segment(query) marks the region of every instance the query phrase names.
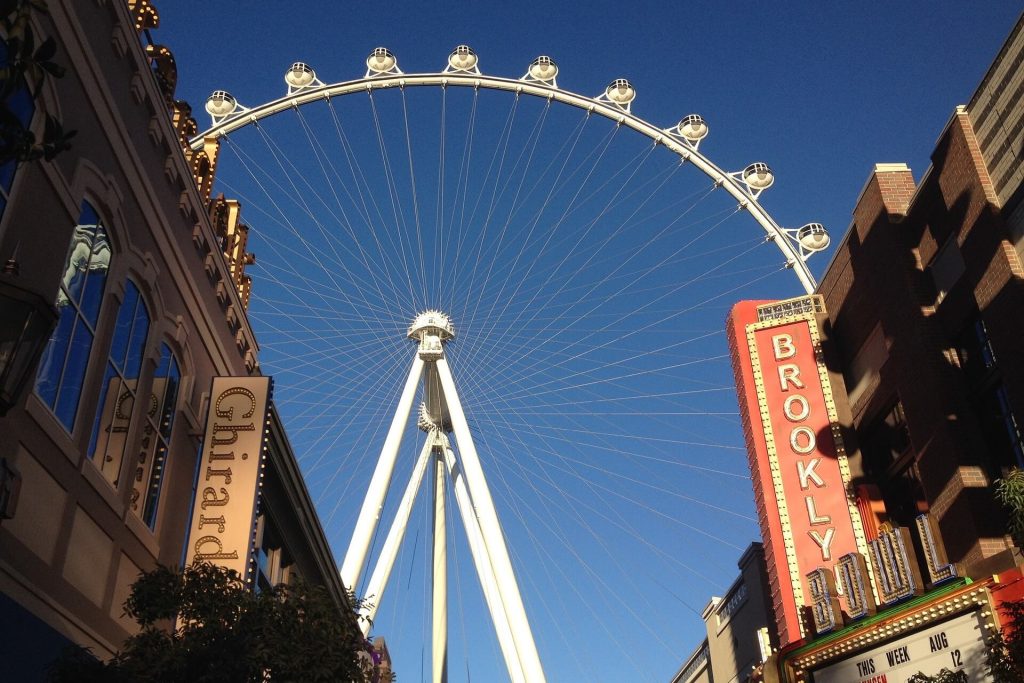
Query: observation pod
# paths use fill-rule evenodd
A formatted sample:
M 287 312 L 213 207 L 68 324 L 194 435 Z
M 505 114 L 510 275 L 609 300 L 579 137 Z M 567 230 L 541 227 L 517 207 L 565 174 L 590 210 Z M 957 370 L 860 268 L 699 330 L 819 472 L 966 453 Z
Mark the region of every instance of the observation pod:
M 316 81 L 316 75 L 314 70 L 308 65 L 302 62 L 295 62 L 285 73 L 284 79 L 289 88 L 296 89 L 307 87 Z
M 205 110 L 213 117 L 221 118 L 228 116 L 237 110 L 238 104 L 234 97 L 226 91 L 222 90 L 216 90 L 208 98 L 205 104 Z
M 828 247 L 830 243 L 830 238 L 825 227 L 819 223 L 809 223 L 799 228 L 796 233 L 797 241 L 803 249 L 809 252 L 815 252 L 820 251 Z
M 636 98 L 636 91 L 627 79 L 615 79 L 605 90 L 605 95 L 609 101 L 621 107 L 626 108 Z
M 376 74 L 384 74 L 389 73 L 397 67 L 397 59 L 391 51 L 382 47 L 376 47 L 366 59 L 366 63 L 369 73 Z
M 549 56 L 538 56 L 530 65 L 528 71 L 529 76 L 534 79 L 543 82 L 552 82 L 557 76 L 558 72 L 558 68 L 555 62 Z
M 705 138 L 708 134 L 709 128 L 703 117 L 697 114 L 690 114 L 681 119 L 676 127 L 677 133 L 690 143 L 695 145 Z
M 774 176 L 771 170 L 767 164 L 762 162 L 755 162 L 746 167 L 742 172 L 741 177 L 742 180 L 752 192 L 759 192 L 765 190 L 773 184 L 774 180 Z
M 478 58 L 474 51 L 467 45 L 458 45 L 448 57 L 449 66 L 452 70 L 459 71 L 471 71 L 478 65 Z

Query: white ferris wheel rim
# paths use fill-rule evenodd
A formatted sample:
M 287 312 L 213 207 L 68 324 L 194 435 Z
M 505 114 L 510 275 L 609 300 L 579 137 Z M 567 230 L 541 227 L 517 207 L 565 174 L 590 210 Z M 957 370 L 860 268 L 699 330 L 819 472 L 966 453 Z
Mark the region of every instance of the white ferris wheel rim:
M 676 154 L 685 162 L 689 162 L 737 200 L 739 208 L 747 211 L 764 231 L 767 240 L 773 242 L 783 255 L 786 267 L 792 270 L 807 295 L 816 291 L 817 283 L 807 264 L 808 257 L 828 246 L 807 250 L 797 239 L 799 228 L 783 228 L 758 201 L 760 190 L 754 191 L 741 179 L 742 171 L 726 172 L 699 150 L 698 143 L 692 143 L 670 128 L 663 129 L 631 112 L 632 97 L 624 104 L 615 103 L 604 95 L 589 97 L 558 87 L 553 79 L 540 81 L 527 76 L 517 79 L 482 74 L 474 66 L 473 70 L 414 73 L 403 73 L 395 66 L 387 73 L 374 73 L 371 69 L 363 78 L 325 84 L 314 77 L 310 84 L 296 88 L 290 85 L 287 95 L 254 107 L 243 106 L 224 91 L 216 91 L 230 100 L 232 108 L 224 115 L 211 114 L 213 125 L 190 139 L 189 144 L 193 150 L 199 150 L 207 138 L 224 136 L 282 112 L 343 96 L 405 87 L 466 87 L 524 94 L 564 104 L 606 117 L 617 124 L 626 126 Z

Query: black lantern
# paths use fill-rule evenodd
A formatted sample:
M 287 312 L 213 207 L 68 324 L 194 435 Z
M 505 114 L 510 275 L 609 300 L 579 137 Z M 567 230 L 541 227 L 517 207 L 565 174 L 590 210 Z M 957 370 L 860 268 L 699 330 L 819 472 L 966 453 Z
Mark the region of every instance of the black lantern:
M 18 400 L 26 385 L 30 380 L 40 356 L 48 341 L 58 316 L 56 309 L 52 303 L 39 294 L 29 291 L 18 284 L 18 265 L 12 257 L 0 273 L 0 416 L 4 415 Z

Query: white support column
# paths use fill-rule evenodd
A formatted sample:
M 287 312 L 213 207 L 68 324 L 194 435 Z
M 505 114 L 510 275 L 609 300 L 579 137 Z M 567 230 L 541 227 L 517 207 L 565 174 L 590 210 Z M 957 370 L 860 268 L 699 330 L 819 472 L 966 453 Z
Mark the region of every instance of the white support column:
M 366 559 L 369 546 L 381 513 L 385 496 L 389 487 L 400 444 L 408 421 L 417 386 L 423 371 L 424 361 L 417 353 L 412 365 L 397 408 L 361 509 L 341 570 L 341 578 L 346 589 L 355 590 Z
M 405 534 L 413 505 L 425 471 L 434 441 L 433 436 L 429 435 L 416 462 L 409 482 L 401 500 L 394 520 L 387 536 L 368 584 L 366 597 L 372 604 L 360 608 L 361 626 L 364 636 L 368 634 L 372 622 L 378 609 L 398 552 Z
M 452 485 L 460 514 L 467 536 L 468 543 L 477 573 L 481 583 L 486 603 L 488 607 L 510 678 L 513 683 L 525 683 L 518 655 L 489 557 L 483 542 L 478 520 L 465 484 L 465 477 L 456 461 L 454 453 L 449 446 L 444 452 L 445 462 Z
M 476 509 L 484 543 L 487 549 L 525 677 L 531 683 L 542 683 L 546 680 L 522 601 L 503 535 L 493 502 L 458 395 L 452 374 L 445 358 L 441 357 L 435 361 L 449 411 L 461 458 L 467 486 Z
M 433 594 L 432 609 L 433 615 L 432 650 L 432 659 L 433 683 L 447 683 L 447 577 L 446 544 L 445 473 L 441 448 L 436 447 L 431 456 L 433 467 L 433 565 L 432 574 Z

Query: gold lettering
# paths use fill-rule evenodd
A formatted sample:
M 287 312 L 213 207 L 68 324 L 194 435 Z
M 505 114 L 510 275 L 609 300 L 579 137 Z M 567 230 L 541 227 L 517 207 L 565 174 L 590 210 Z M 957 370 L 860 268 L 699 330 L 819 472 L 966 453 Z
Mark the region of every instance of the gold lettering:
M 208 524 L 216 524 L 218 533 L 223 533 L 225 529 L 225 518 L 223 515 L 218 517 L 206 517 L 201 514 L 199 519 L 198 528 L 201 528 Z
M 223 548 L 222 541 L 216 537 L 211 535 L 201 537 L 196 541 L 194 546 L 195 558 L 200 560 L 227 559 L 238 559 L 237 550 L 230 553 L 224 553 Z M 201 548 L 209 544 L 214 544 L 216 547 L 216 552 L 202 553 Z
M 228 492 L 224 487 L 219 490 L 223 494 L 223 498 L 218 498 L 216 490 L 212 487 L 205 487 L 202 493 L 202 498 L 201 509 L 205 510 L 209 506 L 223 506 L 227 504 L 229 500 L 229 496 Z
M 240 431 L 255 431 L 255 427 L 253 423 L 237 425 L 223 425 L 215 422 L 213 426 L 211 446 L 229 445 L 236 442 Z M 230 437 L 218 437 L 217 432 L 230 432 Z
M 210 456 L 210 461 L 225 460 L 235 460 L 234 452 L 226 453 L 216 453 L 211 451 Z
M 787 384 L 792 384 L 795 388 L 800 389 L 806 388 L 804 384 L 799 378 L 800 370 L 796 364 L 788 363 L 777 366 L 781 391 L 788 391 Z
M 219 476 L 224 478 L 224 485 L 231 484 L 232 468 L 216 469 L 208 466 L 206 473 L 205 480 L 209 481 L 212 476 Z
M 248 418 L 252 416 L 255 410 L 256 404 L 256 399 L 255 394 L 243 387 L 234 387 L 226 390 L 220 394 L 215 403 L 215 412 L 218 417 L 226 418 L 230 420 L 234 419 L 234 409 L 241 406 L 232 406 L 222 410 L 221 405 L 224 401 L 233 396 L 243 396 L 248 402 L 248 407 L 244 413 L 239 417 L 244 418 Z

